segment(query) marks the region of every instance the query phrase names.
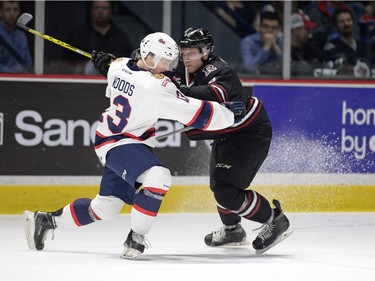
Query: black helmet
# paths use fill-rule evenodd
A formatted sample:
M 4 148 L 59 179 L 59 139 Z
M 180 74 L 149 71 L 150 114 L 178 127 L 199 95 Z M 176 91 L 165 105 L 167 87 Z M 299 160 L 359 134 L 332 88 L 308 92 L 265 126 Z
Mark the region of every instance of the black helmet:
M 208 51 L 208 54 L 212 53 L 214 46 L 213 38 L 211 34 L 207 29 L 201 28 L 195 28 L 191 27 L 184 31 L 183 39 L 182 37 L 179 42 L 181 48 L 198 48 L 200 49 L 202 53 L 204 53 L 203 48 L 207 47 L 206 48 L 206 51 Z

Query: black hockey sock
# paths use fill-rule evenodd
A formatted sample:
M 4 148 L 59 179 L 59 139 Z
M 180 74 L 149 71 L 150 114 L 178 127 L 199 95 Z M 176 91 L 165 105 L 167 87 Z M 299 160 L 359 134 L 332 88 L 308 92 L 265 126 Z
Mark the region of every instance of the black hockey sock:
M 268 221 L 272 214 L 272 210 L 268 201 L 268 200 L 258 193 L 252 190 L 246 190 L 246 198 L 242 207 L 238 210 L 238 214 L 246 219 L 254 221 L 261 223 L 264 223 Z
M 241 217 L 234 213 L 228 210 L 224 209 L 223 209 L 218 206 L 217 208 L 222 222 L 223 222 L 224 225 L 229 226 L 235 225 L 241 222 Z

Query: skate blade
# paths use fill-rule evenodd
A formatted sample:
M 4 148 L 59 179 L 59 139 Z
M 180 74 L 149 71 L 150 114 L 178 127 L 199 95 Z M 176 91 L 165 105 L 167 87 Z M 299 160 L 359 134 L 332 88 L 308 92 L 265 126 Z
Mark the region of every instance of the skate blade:
M 293 230 L 289 229 L 286 231 L 279 237 L 274 241 L 274 243 L 265 248 L 260 250 L 256 250 L 255 253 L 257 255 L 263 254 L 264 253 L 278 244 L 290 236 L 293 232 Z
M 206 244 L 207 246 L 212 247 L 228 247 L 235 246 L 233 247 L 240 246 L 246 246 L 250 245 L 250 242 L 247 240 L 245 240 L 241 242 L 232 242 L 224 244 L 218 245 L 208 245 Z
M 223 245 L 222 247 L 229 246 L 246 246 L 250 245 L 250 242 L 246 240 L 245 241 L 239 242 L 234 242 Z
M 121 258 L 126 259 L 134 259 L 141 254 L 141 252 L 135 249 L 131 248 L 125 248 L 120 256 Z
M 34 235 L 35 224 L 34 219 L 34 213 L 33 213 L 29 211 L 25 210 L 23 214 L 24 216 L 24 226 L 26 239 L 28 246 L 31 250 L 34 250 L 35 248 Z

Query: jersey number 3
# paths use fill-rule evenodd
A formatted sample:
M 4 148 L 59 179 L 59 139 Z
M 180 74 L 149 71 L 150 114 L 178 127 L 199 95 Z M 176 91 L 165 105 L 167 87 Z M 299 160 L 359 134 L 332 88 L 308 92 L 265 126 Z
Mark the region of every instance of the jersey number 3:
M 116 116 L 120 118 L 120 122 L 116 123 L 114 123 L 114 121 L 112 117 L 108 116 L 107 119 L 108 126 L 111 131 L 112 132 L 116 134 L 117 133 L 121 133 L 127 124 L 128 123 L 127 119 L 129 118 L 131 112 L 131 108 L 128 99 L 122 96 L 119 96 L 114 99 L 113 104 L 117 106 L 117 108 L 121 108 L 122 106 L 122 110 L 116 110 Z

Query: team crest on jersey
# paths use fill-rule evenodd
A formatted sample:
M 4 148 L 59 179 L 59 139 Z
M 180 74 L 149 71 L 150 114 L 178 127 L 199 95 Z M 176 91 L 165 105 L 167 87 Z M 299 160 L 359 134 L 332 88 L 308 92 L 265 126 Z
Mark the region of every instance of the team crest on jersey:
M 164 75 L 160 73 L 161 74 L 153 74 L 154 77 L 158 79 L 163 79 L 164 77 Z
M 166 79 L 162 82 L 162 86 L 165 87 L 166 87 L 168 83 L 170 83 L 172 82 L 168 79 Z
M 208 75 L 209 77 L 209 74 L 218 69 L 214 66 L 215 65 L 210 64 L 206 66 L 202 69 L 202 70 L 207 78 Z

